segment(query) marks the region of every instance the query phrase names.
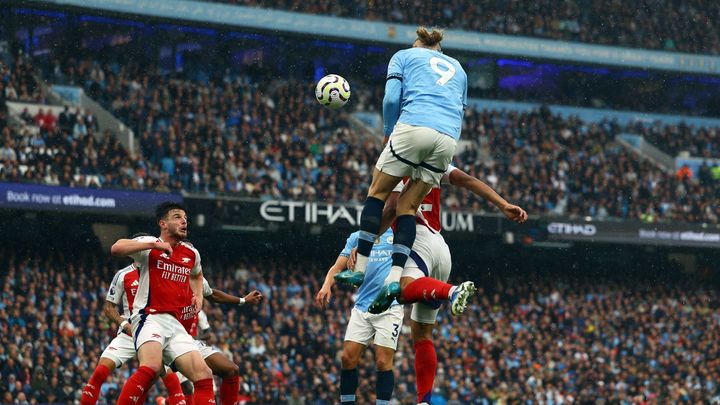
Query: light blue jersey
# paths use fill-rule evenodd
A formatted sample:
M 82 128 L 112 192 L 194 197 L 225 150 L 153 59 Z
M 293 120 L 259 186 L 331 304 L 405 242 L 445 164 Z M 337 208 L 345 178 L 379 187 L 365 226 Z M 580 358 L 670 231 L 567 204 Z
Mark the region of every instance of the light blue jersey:
M 395 80 L 401 80 L 401 95 L 400 114 L 397 121 L 408 125 L 428 127 L 458 140 L 460 136 L 464 110 L 467 103 L 467 76 L 461 65 L 457 60 L 438 51 L 425 48 L 409 48 L 397 52 L 390 60 L 387 75 L 388 81 Z
M 393 238 L 393 233 L 392 229 L 388 229 L 373 246 L 370 255 L 365 273 L 364 281 L 358 291 L 358 297 L 354 307 L 362 312 L 367 312 L 369 305 L 376 297 L 383 286 L 392 266 Z M 340 254 L 342 256 L 349 257 L 351 250 L 357 246 L 359 231 L 351 234 L 348 238 L 344 248 Z

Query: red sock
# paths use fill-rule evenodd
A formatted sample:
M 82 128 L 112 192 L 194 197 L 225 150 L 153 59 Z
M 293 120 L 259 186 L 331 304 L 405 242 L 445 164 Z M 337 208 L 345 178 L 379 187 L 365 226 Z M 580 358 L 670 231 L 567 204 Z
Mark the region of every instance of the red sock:
M 194 401 L 193 394 L 188 394 L 190 395 L 185 395 L 185 401 L 186 405 L 194 405 Z
M 238 376 L 227 378 L 223 378 L 220 388 L 220 399 L 221 405 L 234 405 L 238 402 L 239 394 L 239 385 L 240 385 Z
M 132 405 L 141 404 L 140 400 L 147 395 L 147 393 L 156 377 L 155 372 L 149 367 L 145 366 L 141 366 L 125 383 L 116 404 L 119 405 Z
M 168 392 L 167 404 L 172 405 L 178 405 L 185 399 L 182 390 L 180 382 L 177 376 L 174 372 L 168 372 L 163 379 L 164 384 Z
M 213 404 L 217 403 L 215 401 L 213 387 L 213 378 L 208 378 L 194 382 L 194 403 L 198 405 Z
M 403 303 L 407 303 L 424 302 L 431 303 L 438 300 L 445 300 L 449 299 L 449 295 L 450 289 L 454 286 L 429 277 L 422 277 L 417 279 L 405 287 L 401 293 L 401 298 Z
M 424 339 L 414 343 L 415 357 L 415 364 L 416 382 L 418 403 L 426 402 L 431 404 L 430 400 L 437 366 L 437 358 L 435 349 L 432 340 Z
M 96 404 L 102 384 L 105 382 L 110 372 L 109 368 L 104 365 L 98 365 L 90 379 L 83 390 L 80 405 L 92 405 Z

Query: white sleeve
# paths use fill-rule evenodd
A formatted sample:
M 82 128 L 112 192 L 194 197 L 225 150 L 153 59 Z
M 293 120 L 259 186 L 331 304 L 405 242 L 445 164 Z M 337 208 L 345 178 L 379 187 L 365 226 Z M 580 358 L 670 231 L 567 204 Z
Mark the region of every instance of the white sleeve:
M 209 285 L 208 281 L 203 277 L 203 296 L 206 297 L 211 296 L 213 293 L 213 291 Z
M 147 259 L 151 250 L 152 249 L 146 249 L 129 255 L 132 259 L 139 263 L 144 263 Z M 158 240 L 158 238 L 151 236 L 142 236 L 133 239 L 134 241 L 143 242 L 154 242 Z
M 194 265 L 191 271 L 191 275 L 196 275 L 202 273 L 201 258 L 199 253 L 196 248 L 192 248 L 195 254 L 195 260 Z
M 200 311 L 198 314 L 198 328 L 201 332 L 202 331 L 210 329 L 210 325 L 207 316 L 204 311 Z
M 442 185 L 446 185 L 450 184 L 449 176 L 451 172 L 455 171 L 453 170 L 458 170 L 457 167 L 456 167 L 451 164 L 449 164 L 447 169 L 443 175 L 441 179 L 441 183 Z
M 124 281 L 122 276 L 121 278 L 121 274 L 125 274 L 124 268 L 116 273 L 110 285 L 108 292 L 106 296 L 106 300 L 120 306 L 123 296 L 125 294 L 124 287 Z

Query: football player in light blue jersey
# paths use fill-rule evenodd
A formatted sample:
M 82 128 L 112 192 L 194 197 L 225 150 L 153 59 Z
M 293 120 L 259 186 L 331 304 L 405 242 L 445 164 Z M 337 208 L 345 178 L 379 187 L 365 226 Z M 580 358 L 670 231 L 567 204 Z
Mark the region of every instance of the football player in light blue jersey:
M 389 229 L 375 240 L 370 254 L 364 282 L 357 292 L 357 298 L 348 323 L 342 352 L 341 393 L 341 404 L 346 405 L 355 404 L 355 395 L 358 384 L 358 373 L 357 368 L 361 355 L 374 337 L 377 376 L 376 389 L 376 404 L 389 404 L 394 386 L 393 359 L 397 346 L 404 315 L 403 307 L 395 302 L 388 311 L 375 315 L 368 313 L 368 307 L 382 288 L 391 269 L 393 246 L 393 231 Z M 324 309 L 330 301 L 331 289 L 335 282 L 335 275 L 345 270 L 352 250 L 357 245 L 359 232 L 355 232 L 348 237 L 344 248 L 339 255 L 335 263 L 329 270 L 322 287 L 316 296 L 316 303 Z
M 347 280 L 353 282 L 361 281 L 367 266 L 373 242 L 380 231 L 382 213 L 385 202 L 394 188 L 402 178 L 407 176 L 411 179 L 397 202 L 396 215 L 396 226 L 390 282 L 398 281 L 415 239 L 415 215 L 421 202 L 433 186 L 439 186 L 441 179 L 453 157 L 460 134 L 464 111 L 467 101 L 467 76 L 459 62 L 441 52 L 440 43 L 443 37 L 442 31 L 419 27 L 412 48 L 398 51 L 389 62 L 383 107 L 384 125 L 387 143 L 376 164 L 368 194 L 361 216 L 357 260 L 355 270 L 359 280 Z

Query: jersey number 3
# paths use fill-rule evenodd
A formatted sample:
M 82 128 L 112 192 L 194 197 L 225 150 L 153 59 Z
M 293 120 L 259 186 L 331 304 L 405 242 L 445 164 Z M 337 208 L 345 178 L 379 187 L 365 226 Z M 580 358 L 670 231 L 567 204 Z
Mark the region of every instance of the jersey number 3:
M 440 78 L 435 82 L 439 85 L 443 86 L 456 74 L 456 70 L 454 66 L 450 63 L 443 59 L 436 57 L 432 57 L 430 60 L 430 66 L 434 72 L 440 75 Z

